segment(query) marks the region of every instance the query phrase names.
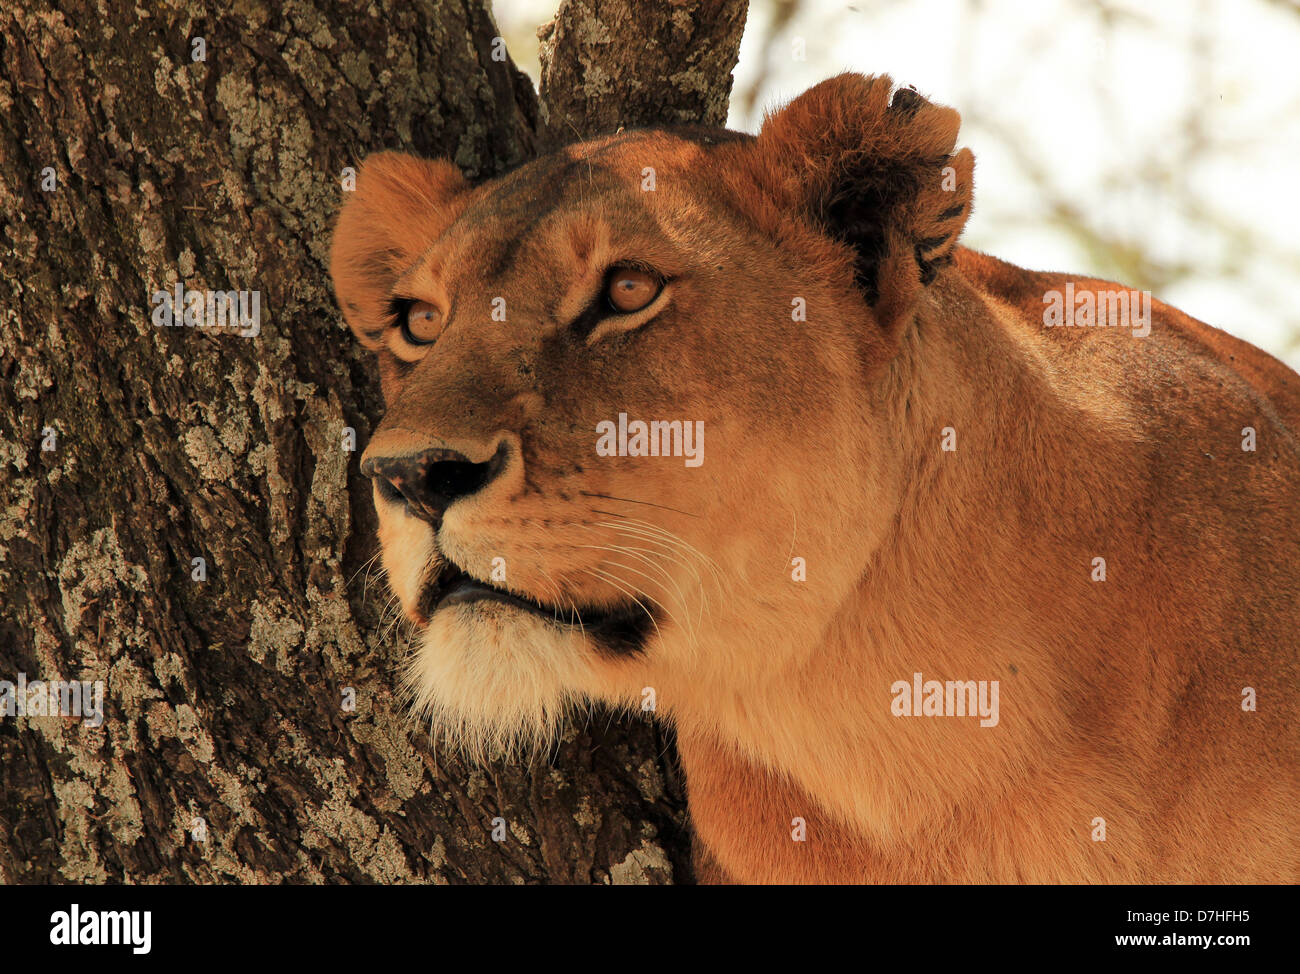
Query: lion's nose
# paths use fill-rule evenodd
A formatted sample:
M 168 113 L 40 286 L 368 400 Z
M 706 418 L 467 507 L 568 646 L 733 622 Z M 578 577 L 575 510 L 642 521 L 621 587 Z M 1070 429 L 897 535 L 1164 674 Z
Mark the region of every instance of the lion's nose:
M 437 524 L 448 507 L 457 500 L 477 493 L 495 477 L 503 464 L 505 453 L 504 446 L 487 462 L 476 463 L 457 451 L 445 449 L 431 449 L 409 455 L 365 458 L 361 466 L 362 473 L 374 479 L 381 495 L 391 500 L 403 500 L 412 514 Z

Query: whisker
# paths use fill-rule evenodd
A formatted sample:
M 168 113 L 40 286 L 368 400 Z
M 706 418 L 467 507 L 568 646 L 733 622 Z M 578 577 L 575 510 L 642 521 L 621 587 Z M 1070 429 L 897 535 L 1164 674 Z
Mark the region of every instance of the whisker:
M 584 496 L 655 507 L 697 519 L 699 515 L 666 505 L 654 502 L 621 497 L 596 492 L 578 491 Z M 624 516 L 613 512 L 597 512 L 613 514 L 611 516 Z
M 684 556 L 691 554 L 679 545 L 675 546 L 664 539 L 640 530 L 631 530 L 620 524 L 611 524 L 604 522 L 597 522 L 596 526 L 581 524 L 575 525 L 596 533 L 598 527 L 624 535 L 641 543 L 653 545 L 660 550 L 653 551 L 646 548 L 627 549 L 631 551 L 640 551 L 648 555 L 665 558 L 686 569 L 692 573 L 701 596 L 701 614 L 709 605 L 709 599 L 698 566 Z
M 681 588 L 671 574 L 651 558 L 640 555 L 629 549 L 603 545 L 580 545 L 575 547 L 608 551 L 616 553 L 624 553 L 640 558 L 663 575 L 676 591 L 678 604 L 689 624 L 689 604 Z M 667 590 L 663 582 L 634 567 L 603 559 L 600 564 L 622 568 L 635 573 Z M 692 643 L 696 642 L 696 636 L 693 626 L 687 626 L 687 634 Z
M 712 579 L 724 600 L 730 598 L 730 588 L 717 567 L 704 558 L 697 550 L 669 534 L 654 533 L 643 528 L 621 522 L 617 524 L 600 524 L 606 528 L 635 539 L 642 543 L 665 549 L 662 554 L 680 564 L 685 564 L 695 577 L 697 586 L 701 594 L 700 619 L 702 624 L 704 610 L 713 611 L 708 592 L 696 563 L 702 562 L 712 575 Z M 688 560 L 682 562 L 677 555 Z
M 714 574 L 715 580 L 724 594 L 729 593 L 730 583 L 713 560 L 679 537 L 654 525 L 634 519 L 625 519 L 625 523 L 616 524 L 604 522 L 595 522 L 600 526 L 638 536 L 647 541 L 674 545 L 685 554 L 688 554 L 697 559 Z
M 535 555 L 535 567 L 546 578 L 555 594 L 556 598 L 555 607 L 559 608 L 560 599 L 567 601 L 572 611 L 572 615 L 567 621 L 571 626 L 575 618 L 582 634 L 585 636 L 585 627 L 580 613 L 574 601 L 562 588 L 559 584 L 541 565 L 541 558 L 542 552 L 535 545 L 526 545 Z M 557 621 L 561 621 L 557 615 Z
M 692 552 L 698 557 L 715 570 L 721 572 L 721 570 L 713 560 L 693 545 L 689 544 L 677 534 L 651 522 L 622 515 L 626 521 L 657 533 L 673 540 Z
M 629 555 L 646 563 L 660 573 L 675 588 L 680 605 L 685 608 L 687 604 L 684 591 L 670 572 L 653 556 L 657 554 L 649 549 L 629 547 L 622 545 L 609 545 L 603 547 L 615 552 Z M 678 559 L 673 559 L 676 563 L 683 564 Z M 667 557 L 672 556 L 663 553 L 659 553 Z M 705 596 L 701 587 L 701 596 Z M 697 583 L 700 579 L 697 572 Z
M 637 552 L 644 553 L 642 557 L 653 556 L 669 560 L 691 572 L 695 580 L 695 584 L 700 596 L 699 621 L 702 625 L 705 612 L 711 613 L 712 609 L 704 580 L 697 565 L 691 561 L 678 556 L 680 549 L 675 549 L 665 542 L 635 534 L 621 529 L 615 529 L 617 533 L 626 535 L 643 543 L 655 545 L 664 550 L 655 551 L 645 548 L 614 546 L 616 550 L 625 551 L 630 554 Z
M 616 578 L 598 569 L 582 568 L 581 571 L 603 580 L 614 586 L 627 595 L 644 611 L 654 627 L 658 636 L 662 639 L 662 634 L 653 615 L 637 597 L 634 591 L 630 591 Z M 648 599 L 655 601 L 652 597 L 641 593 Z
M 350 586 L 357 576 L 370 567 L 379 557 L 383 549 L 377 551 L 361 566 L 357 570 L 347 581 L 347 585 Z

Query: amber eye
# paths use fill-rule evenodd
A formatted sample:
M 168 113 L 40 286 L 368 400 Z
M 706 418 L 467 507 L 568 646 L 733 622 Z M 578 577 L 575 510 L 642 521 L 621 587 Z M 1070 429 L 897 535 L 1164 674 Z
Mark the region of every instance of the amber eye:
M 661 287 L 661 282 L 648 272 L 635 268 L 617 268 L 609 274 L 606 292 L 609 303 L 614 310 L 624 313 L 631 313 L 645 308 L 657 297 Z
M 432 303 L 421 301 L 415 301 L 409 307 L 401 326 L 403 338 L 412 345 L 431 345 L 436 340 L 442 329 L 442 315 Z

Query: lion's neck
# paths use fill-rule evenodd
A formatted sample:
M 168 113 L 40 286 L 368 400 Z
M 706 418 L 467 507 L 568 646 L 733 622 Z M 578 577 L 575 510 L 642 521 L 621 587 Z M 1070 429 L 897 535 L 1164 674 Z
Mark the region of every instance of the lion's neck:
M 1007 459 L 1033 459 L 1042 429 L 1025 419 L 1051 410 L 1043 403 L 1015 418 L 1007 413 L 1040 395 L 1023 363 L 1027 354 L 968 289 L 938 296 L 965 306 L 942 310 L 946 320 L 966 322 L 960 331 L 942 330 L 924 315 L 885 380 L 895 384 L 897 451 L 903 487 L 898 515 L 886 540 L 866 566 L 862 580 L 812 647 L 792 667 L 734 693 L 714 687 L 705 713 L 682 715 L 679 725 L 693 808 L 704 790 L 723 803 L 764 805 L 774 827 L 787 820 L 828 816 L 856 831 L 859 840 L 890 849 L 949 821 L 958 807 L 966 813 L 997 803 L 1017 765 L 1050 730 L 986 716 L 896 716 L 894 685 L 975 680 L 977 700 L 1005 699 L 1002 687 L 1041 655 L 1037 624 L 1026 613 L 1028 593 L 1006 578 L 981 577 L 979 565 L 1024 565 L 1033 543 L 1022 502 L 1031 477 Z M 719 791 L 704 784 L 722 762 L 747 768 Z M 1020 677 L 1017 691 L 1040 695 L 1049 689 Z M 1049 587 L 1059 567 L 1043 567 L 1041 582 Z M 771 803 L 791 803 L 787 815 Z

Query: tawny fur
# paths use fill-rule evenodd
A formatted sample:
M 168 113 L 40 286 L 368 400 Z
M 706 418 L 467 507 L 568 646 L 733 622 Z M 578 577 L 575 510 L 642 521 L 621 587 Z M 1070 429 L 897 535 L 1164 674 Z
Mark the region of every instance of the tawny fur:
M 367 455 L 449 446 L 478 461 L 506 450 L 503 475 L 448 510 L 435 544 L 432 528 L 376 495 L 388 578 L 421 634 L 411 678 L 421 709 L 476 751 L 547 738 L 570 707 L 591 699 L 635 708 L 652 686 L 660 716 L 676 724 L 703 879 L 751 882 L 1294 882 L 1300 879 L 1300 671 L 1300 377 L 1264 353 L 1156 301 L 1147 338 L 1123 328 L 1044 328 L 1043 295 L 1052 288 L 1117 289 L 1106 281 L 1025 271 L 955 244 L 970 209 L 973 159 L 955 146 L 959 117 L 881 79 L 846 75 L 821 84 L 769 119 L 757 139 L 710 139 L 682 132 L 632 132 L 571 147 L 492 182 L 470 188 L 450 166 L 386 153 L 368 160 L 336 230 L 331 271 L 349 325 L 378 355 L 388 410 Z M 655 609 L 656 625 L 639 657 L 611 657 L 585 637 L 500 605 L 421 614 L 418 591 L 445 557 L 485 581 L 497 556 L 509 566 L 505 587 L 556 606 L 613 606 L 635 595 Z M 566 327 L 615 260 L 643 261 L 669 277 L 671 291 L 655 314 L 607 322 L 585 339 L 567 338 Z M 617 415 L 705 422 L 706 462 L 695 470 L 669 458 L 598 458 L 594 426 Z M 894 717 L 889 687 L 917 672 L 936 680 L 999 680 L 1000 720 Z M 406 349 L 381 314 L 394 291 L 444 308 L 447 327 L 429 352 Z M 491 320 L 492 298 L 505 297 L 506 322 Z M 1255 428 L 1258 450 L 1242 450 L 1243 428 Z M 956 451 L 940 450 L 944 428 L 956 431 Z M 791 578 L 794 557 L 806 560 L 807 581 Z M 1258 710 L 1242 710 L 1245 687 L 1255 688 Z M 793 300 L 806 304 L 807 321 L 791 320 Z

